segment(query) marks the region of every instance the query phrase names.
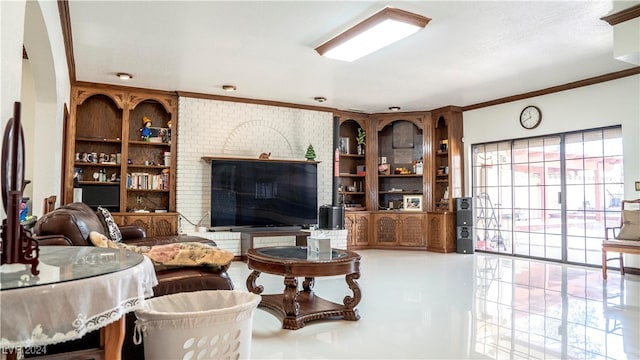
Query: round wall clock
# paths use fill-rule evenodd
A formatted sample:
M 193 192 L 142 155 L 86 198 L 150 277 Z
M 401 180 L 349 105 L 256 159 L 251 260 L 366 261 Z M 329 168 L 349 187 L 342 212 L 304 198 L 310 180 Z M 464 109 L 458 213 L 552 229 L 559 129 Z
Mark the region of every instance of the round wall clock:
M 542 118 L 542 114 L 540 109 L 535 106 L 531 105 L 525 107 L 520 114 L 520 123 L 523 128 L 528 129 L 533 129 L 537 127 L 541 122 Z

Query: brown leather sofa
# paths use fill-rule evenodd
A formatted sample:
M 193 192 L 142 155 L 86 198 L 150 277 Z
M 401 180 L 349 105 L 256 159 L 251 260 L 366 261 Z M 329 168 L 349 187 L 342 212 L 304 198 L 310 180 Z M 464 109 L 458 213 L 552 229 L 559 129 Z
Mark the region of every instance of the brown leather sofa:
M 72 203 L 49 212 L 39 219 L 32 230 L 35 239 L 42 245 L 93 246 L 89 238 L 89 232 L 95 231 L 105 234 L 105 229 L 97 214 L 90 207 L 83 203 Z M 158 284 L 154 289 L 154 296 L 159 296 L 182 292 L 186 292 L 202 290 L 233 290 L 233 284 L 225 268 L 196 267 L 157 269 Z M 213 241 L 204 238 L 180 235 L 168 236 L 146 237 L 145 229 L 135 226 L 120 226 L 119 228 L 125 243 L 133 245 L 144 245 L 149 246 L 179 242 L 202 242 L 216 245 Z M 132 341 L 135 315 L 131 313 L 127 315 L 125 341 L 122 354 L 122 359 L 144 359 L 142 345 L 135 346 Z M 97 340 L 84 338 L 96 338 L 95 334 L 90 333 L 80 340 L 55 346 L 51 351 L 73 351 L 84 348 L 97 347 L 92 343 Z

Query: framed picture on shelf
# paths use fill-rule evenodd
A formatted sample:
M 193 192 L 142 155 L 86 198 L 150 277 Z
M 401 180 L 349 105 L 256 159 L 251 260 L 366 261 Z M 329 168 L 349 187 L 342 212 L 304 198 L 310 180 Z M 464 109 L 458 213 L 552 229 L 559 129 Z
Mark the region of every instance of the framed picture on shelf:
M 152 142 L 168 142 L 167 139 L 167 135 L 170 134 L 170 128 L 154 127 L 150 127 L 150 132 L 149 141 Z
M 406 211 L 422 211 L 422 195 L 404 195 L 403 198 L 403 209 Z
M 341 154 L 349 154 L 349 138 L 347 137 L 340 137 L 339 146 L 339 150 Z

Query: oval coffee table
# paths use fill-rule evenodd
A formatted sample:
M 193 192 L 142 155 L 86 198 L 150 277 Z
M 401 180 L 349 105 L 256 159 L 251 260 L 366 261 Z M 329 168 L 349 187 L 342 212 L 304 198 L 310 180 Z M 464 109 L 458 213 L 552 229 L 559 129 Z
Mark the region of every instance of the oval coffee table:
M 264 290 L 263 286 L 256 286 L 256 281 L 262 272 L 270 274 L 284 276 L 284 294 L 274 294 L 262 295 L 262 300 L 259 306 L 268 309 L 275 315 L 282 318 L 283 328 L 294 330 L 304 327 L 305 322 L 325 318 L 340 317 L 345 320 L 357 321 L 360 317 L 355 308 L 361 299 L 361 291 L 356 281 L 360 276 L 359 268 L 361 256 L 353 251 L 333 249 L 331 259 L 319 260 L 307 260 L 307 247 L 297 246 L 280 246 L 249 249 L 247 253 L 249 269 L 254 270 L 246 280 L 247 289 L 256 294 L 261 294 Z M 314 294 L 313 289 L 315 277 L 322 276 L 335 276 L 344 274 L 347 285 L 353 291 L 353 296 L 345 296 L 341 305 L 321 298 Z M 305 277 L 302 291 L 298 291 L 298 284 L 297 277 Z

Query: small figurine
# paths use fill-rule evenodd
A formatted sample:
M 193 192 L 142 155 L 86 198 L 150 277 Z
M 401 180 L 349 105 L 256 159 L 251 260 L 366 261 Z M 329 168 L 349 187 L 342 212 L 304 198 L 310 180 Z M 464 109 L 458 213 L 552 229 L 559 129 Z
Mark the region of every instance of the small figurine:
M 170 119 L 167 124 L 168 128 L 168 129 L 163 130 L 162 137 L 162 141 L 165 143 L 171 143 L 171 129 L 172 123 Z
M 23 199 L 20 204 L 20 210 L 19 217 L 19 221 L 26 221 L 29 209 L 27 202 Z
M 259 159 L 263 160 L 267 160 L 269 159 L 271 154 L 270 152 L 268 153 L 267 153 L 264 152 L 259 155 Z
M 139 131 L 141 131 L 141 137 L 143 141 L 150 141 L 151 130 L 150 128 L 152 125 L 152 120 L 145 116 L 142 120 L 143 122 L 143 128 Z

